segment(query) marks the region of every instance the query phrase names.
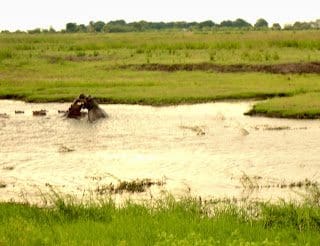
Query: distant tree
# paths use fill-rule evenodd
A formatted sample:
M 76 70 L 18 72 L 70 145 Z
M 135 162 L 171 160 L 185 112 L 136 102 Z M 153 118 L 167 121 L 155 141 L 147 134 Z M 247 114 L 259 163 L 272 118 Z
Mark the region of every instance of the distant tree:
M 114 20 L 116 21 L 111 21 L 106 24 L 103 29 L 104 32 L 111 32 L 109 33 L 118 32 L 130 32 L 137 31 L 136 27 L 134 26 L 138 25 L 140 29 L 140 24 L 136 24 L 139 22 L 135 22 L 129 23 L 128 24 L 123 20 Z
M 102 21 L 98 21 L 93 23 L 93 27 L 95 32 L 102 32 L 103 29 L 105 25 L 106 24 Z
M 281 30 L 281 27 L 279 23 L 274 23 L 271 28 L 273 30 Z
M 149 22 L 149 28 L 152 29 L 159 29 L 159 28 L 160 24 L 159 26 L 160 22 Z
M 94 23 L 94 21 L 90 21 L 88 26 L 87 27 L 87 31 L 90 32 L 95 32 Z
M 50 25 L 49 32 L 52 33 L 56 33 L 56 30 L 51 26 Z
M 132 25 L 134 29 L 134 31 L 144 31 L 148 29 L 148 22 L 144 21 L 138 21 L 140 22 L 136 22 L 130 23 L 131 27 Z
M 293 26 L 290 24 L 285 24 L 283 29 L 286 30 L 293 30 Z
M 229 20 L 223 21 L 220 23 L 220 27 L 226 27 L 231 28 L 229 27 L 236 28 L 251 28 L 252 26 L 251 24 L 246 21 L 242 19 L 239 18 L 234 21 Z
M 105 23 L 102 21 L 98 21 L 96 22 L 92 21 L 87 25 L 82 24 L 78 25 L 75 23 L 66 23 L 66 30 L 61 30 L 61 32 L 69 32 L 67 33 L 77 32 L 141 32 L 149 30 L 179 29 L 184 30 L 206 30 L 204 31 L 220 28 L 230 28 L 241 29 L 243 28 L 248 30 L 253 27 L 256 29 L 268 29 L 268 23 L 265 19 L 259 18 L 253 26 L 248 22 L 243 19 L 239 18 L 233 21 L 231 20 L 224 20 L 219 25 L 210 20 L 199 22 L 188 22 L 184 21 L 166 22 L 155 22 L 139 21 L 135 22 L 127 23 L 123 20 L 116 20 Z M 320 20 L 309 22 L 298 22 L 298 21 L 291 25 L 286 25 L 282 28 L 279 23 L 274 23 L 271 27 L 272 30 L 299 30 L 316 29 L 320 29 Z M 28 33 L 51 32 L 56 32 L 51 26 L 49 30 L 44 29 L 42 30 L 38 28 L 33 30 L 29 30 Z
M 268 22 L 264 19 L 261 18 L 257 20 L 254 26 L 255 28 L 259 29 L 264 28 L 268 28 Z
M 111 21 L 106 24 L 115 25 L 126 25 L 126 22 L 123 20 L 114 20 L 116 21 Z
M 213 21 L 209 20 L 201 22 L 198 24 L 198 27 L 202 29 L 203 28 L 210 28 L 215 26 L 216 25 Z
M 123 25 L 117 24 L 109 24 L 109 23 L 105 25 L 103 31 L 109 33 L 114 33 L 125 32 L 129 32 L 138 31 L 132 26 L 134 25 L 128 24 Z
M 163 22 L 151 22 L 149 25 L 150 29 L 154 29 L 158 30 L 166 28 L 165 27 L 165 23 Z
M 87 32 L 87 28 L 84 24 L 80 24 L 79 26 L 78 24 L 78 32 Z
M 183 21 L 176 21 L 178 22 L 174 22 L 174 28 L 180 29 L 184 29 L 188 27 L 188 26 L 187 22 Z
M 66 26 L 66 32 L 71 33 L 77 32 L 78 30 L 77 24 L 75 23 L 67 23 Z
M 233 22 L 233 27 L 244 28 L 251 28 L 252 26 L 251 24 L 246 21 L 242 19 L 239 18 L 237 19 Z
M 196 22 L 188 22 L 187 24 L 187 28 L 191 28 L 196 27 L 198 23 Z M 215 25 L 217 25 L 216 23 Z
M 2 30 L 1 33 L 10 33 L 10 31 L 8 30 Z M 18 31 L 17 29 L 16 33 Z
M 305 22 L 295 22 L 293 25 L 293 29 L 298 30 L 304 30 L 311 29 L 311 23 Z
M 222 21 L 220 24 L 220 27 L 233 27 L 233 21 L 229 20 L 224 20 L 226 21 Z
M 30 34 L 36 34 L 41 33 L 41 29 L 40 28 L 36 28 L 34 29 L 26 31 Z

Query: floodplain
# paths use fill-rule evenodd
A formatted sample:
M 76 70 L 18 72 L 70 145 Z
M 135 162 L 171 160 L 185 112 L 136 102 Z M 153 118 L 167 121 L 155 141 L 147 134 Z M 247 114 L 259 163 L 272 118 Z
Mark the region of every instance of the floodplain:
M 320 130 L 317 120 L 320 116 L 320 31 L 269 31 L 218 30 L 205 32 L 174 31 L 108 34 L 79 33 L 75 34 L 0 34 L 0 98 L 9 100 L 0 100 L 0 200 L 0 245 L 252 245 L 318 245 L 320 240 L 319 227 L 319 150 L 317 146 Z M 85 120 L 67 120 L 60 114 L 79 93 L 92 94 L 111 117 L 103 121 L 91 124 Z M 32 110 L 48 110 L 46 116 L 32 116 Z

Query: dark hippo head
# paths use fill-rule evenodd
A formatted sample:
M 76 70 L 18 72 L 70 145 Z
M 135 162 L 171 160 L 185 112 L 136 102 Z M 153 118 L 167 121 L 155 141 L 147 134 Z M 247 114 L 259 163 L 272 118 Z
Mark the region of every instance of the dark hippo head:
M 106 112 L 102 109 L 99 106 L 95 99 L 90 96 L 85 96 L 84 94 L 80 94 L 79 97 L 74 100 L 69 109 L 67 113 L 67 117 L 70 118 L 78 118 L 82 116 L 81 108 L 82 109 L 87 109 L 88 111 L 88 120 L 91 122 L 101 118 L 106 118 L 107 116 Z
M 88 111 L 88 120 L 91 122 L 95 121 L 101 118 L 106 118 L 107 116 L 106 112 L 101 108 L 100 108 L 98 104 L 95 100 L 95 99 L 90 96 L 90 95 L 85 99 L 84 108 L 86 108 Z
M 75 99 L 69 108 L 66 115 L 67 115 L 68 118 L 78 118 L 82 116 L 81 111 L 82 108 L 84 108 L 85 100 L 86 100 L 86 96 L 84 94 L 80 94 L 78 98 Z
M 84 101 L 84 105 L 83 107 L 87 109 L 89 110 L 87 111 L 93 110 L 91 109 L 97 108 L 99 107 L 96 101 L 95 101 L 90 95 L 86 97 Z

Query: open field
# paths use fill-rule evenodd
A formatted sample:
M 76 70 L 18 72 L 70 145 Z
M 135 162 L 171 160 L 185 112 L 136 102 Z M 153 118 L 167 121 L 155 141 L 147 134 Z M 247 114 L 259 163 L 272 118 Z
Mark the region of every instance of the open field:
M 41 208 L 25 204 L 0 203 L 0 242 L 4 245 L 318 245 L 320 241 L 319 224 L 320 217 L 319 200 L 310 200 L 301 204 L 287 203 L 272 204 L 268 203 L 247 203 L 243 206 L 237 206 L 231 201 L 204 201 L 188 197 L 178 201 L 170 197 L 139 205 L 131 202 L 126 203 L 121 207 L 116 206 L 113 202 L 107 199 L 98 203 L 73 203 L 65 199 L 58 199 L 53 207 L 47 208 Z
M 257 105 L 254 112 L 262 114 L 277 111 L 278 116 L 287 116 L 282 107 L 293 112 L 290 117 L 303 114 L 309 117 L 309 112 L 312 111 L 311 119 L 318 116 L 320 112 L 306 100 L 299 100 L 311 92 L 314 99 L 319 92 L 320 83 L 318 67 L 311 62 L 320 61 L 320 31 L 254 31 L 248 32 L 230 31 L 207 33 L 174 32 L 110 34 L 40 34 L 36 35 L 18 34 L 0 34 L 0 98 L 18 98 L 29 101 L 41 102 L 52 101 L 70 101 L 80 93 L 92 94 L 104 102 L 113 103 L 145 104 L 158 105 L 203 102 L 225 99 L 265 98 L 279 96 L 290 96 L 290 98 L 279 98 L 261 106 Z M 261 69 L 261 67 L 295 63 L 297 67 L 300 63 L 311 64 L 315 69 L 280 70 L 280 74 L 274 74 L 274 68 Z M 183 68 L 177 70 L 159 69 L 167 66 Z M 226 66 L 226 69 L 210 69 L 210 66 Z M 195 70 L 183 69 L 185 65 L 200 68 Z M 205 70 L 200 64 L 207 64 Z

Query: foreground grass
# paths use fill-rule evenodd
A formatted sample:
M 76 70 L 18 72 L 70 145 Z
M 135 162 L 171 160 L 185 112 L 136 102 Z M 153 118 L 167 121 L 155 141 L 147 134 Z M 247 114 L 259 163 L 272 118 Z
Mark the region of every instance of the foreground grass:
M 40 208 L 29 205 L 4 203 L 0 203 L 0 243 L 4 245 L 148 245 L 294 245 L 318 245 L 320 241 L 320 209 L 318 205 L 307 203 L 298 205 L 286 203 L 282 203 L 274 205 L 266 203 L 254 204 L 245 210 L 228 203 L 223 204 L 210 204 L 210 214 L 207 206 L 195 199 L 187 198 L 178 201 L 171 198 L 152 204 L 139 205 L 129 202 L 122 207 L 118 207 L 111 201 L 91 205 L 79 204 L 70 204 L 60 199 L 53 208 Z
M 0 34 L 0 98 L 15 98 L 35 102 L 71 101 L 81 93 L 91 94 L 102 102 L 159 105 L 186 103 L 196 103 L 227 99 L 246 99 L 285 96 L 291 98 L 278 98 L 266 103 L 257 105 L 252 112 L 283 117 L 298 117 L 304 113 L 307 118 L 312 110 L 312 118 L 320 116 L 320 111 L 306 99 L 320 91 L 320 74 L 297 75 L 282 75 L 259 73 L 215 73 L 208 71 L 180 71 L 176 72 L 140 71 L 120 68 L 132 64 L 182 64 L 207 62 L 218 64 L 276 64 L 290 62 L 307 62 L 320 60 L 320 33 L 316 31 L 300 31 L 294 32 L 262 31 L 242 32 L 229 32 L 198 33 L 182 32 L 132 33 L 118 34 L 45 34 L 34 35 L 20 34 Z

